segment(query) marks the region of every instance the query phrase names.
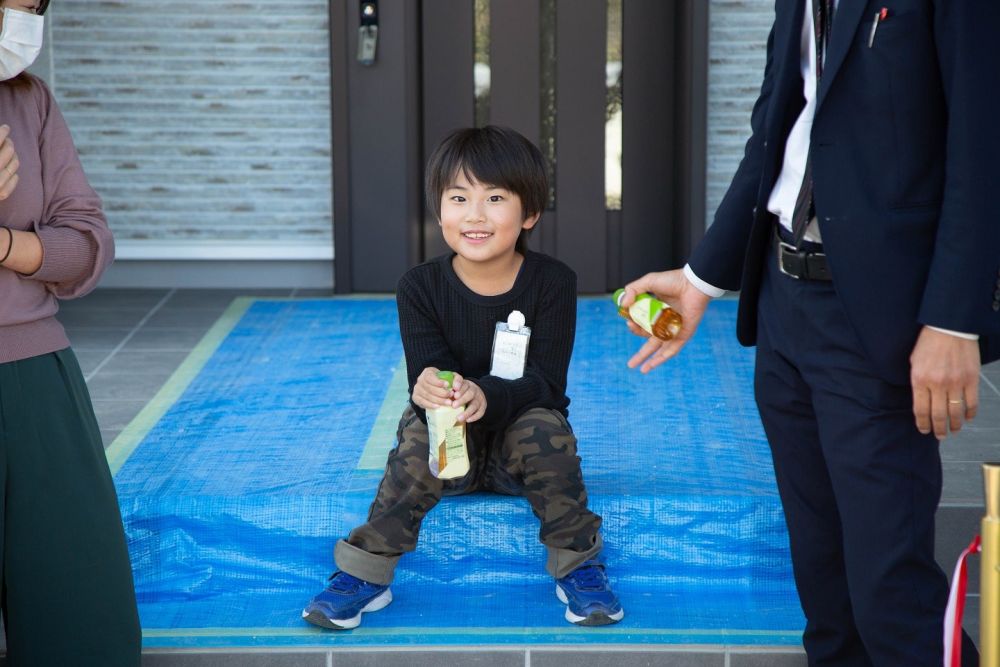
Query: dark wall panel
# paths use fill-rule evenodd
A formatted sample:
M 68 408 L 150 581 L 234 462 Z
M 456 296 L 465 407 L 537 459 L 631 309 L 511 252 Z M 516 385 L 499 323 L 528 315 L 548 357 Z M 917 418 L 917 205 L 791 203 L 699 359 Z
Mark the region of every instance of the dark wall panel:
M 672 227 L 683 222 L 674 218 L 675 180 L 675 49 L 676 2 L 660 0 L 629 0 L 624 3 L 623 42 L 623 203 L 621 233 L 622 255 L 621 282 L 627 282 L 647 272 L 666 269 L 674 260 Z
M 350 143 L 349 108 L 347 95 L 349 58 L 347 50 L 347 12 L 348 0 L 331 0 L 330 7 L 331 114 L 333 168 L 332 175 L 334 226 L 334 288 L 336 293 L 345 294 L 353 291 L 353 273 L 351 267 L 351 253 L 343 250 L 351 247 L 350 198 Z
M 540 89 L 541 65 L 540 4 L 538 0 L 494 0 L 491 4 L 491 123 L 513 128 L 538 146 L 541 138 L 541 94 Z M 555 254 L 555 222 L 552 215 L 544 215 L 530 235 L 530 248 Z
M 474 50 L 474 0 L 434 0 L 423 4 L 423 35 L 422 46 L 423 68 L 423 160 L 420 172 L 422 179 L 424 166 L 435 146 L 453 129 L 472 126 L 474 122 L 474 87 L 473 72 Z M 436 220 L 429 209 L 424 208 L 422 232 L 424 245 L 423 258 L 428 259 L 444 253 L 447 249 Z
M 349 0 L 347 6 L 348 56 L 347 86 L 350 130 L 350 240 L 352 287 L 354 291 L 393 291 L 401 274 L 419 259 L 422 212 L 420 189 L 419 3 L 408 0 L 381 0 L 377 60 L 373 66 L 361 66 L 356 59 L 359 18 L 357 1 Z M 337 255 L 345 251 L 336 247 Z
M 707 165 L 707 129 L 709 10 L 708 3 L 691 0 L 678 2 L 677 22 L 678 48 L 677 82 L 681 97 L 674 106 L 678 111 L 675 127 L 679 158 L 675 180 L 678 192 L 677 202 L 678 220 L 674 227 L 675 264 L 684 263 L 691 251 L 704 235 L 706 214 Z
M 604 158 L 606 78 L 605 74 L 607 18 L 605 0 L 557 0 L 557 92 L 556 237 L 555 244 L 557 257 L 571 266 L 578 274 L 580 292 L 606 292 L 606 226 Z
M 494 0 L 491 5 L 491 123 L 511 127 L 536 144 L 540 141 L 540 17 L 538 0 Z

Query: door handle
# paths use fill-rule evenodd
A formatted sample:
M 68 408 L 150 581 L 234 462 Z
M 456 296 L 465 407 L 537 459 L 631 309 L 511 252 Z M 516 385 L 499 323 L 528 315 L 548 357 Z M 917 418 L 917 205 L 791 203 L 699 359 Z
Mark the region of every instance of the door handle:
M 359 12 L 360 22 L 358 43 L 357 60 L 361 65 L 369 66 L 375 64 L 378 28 L 378 13 L 377 0 L 359 0 Z

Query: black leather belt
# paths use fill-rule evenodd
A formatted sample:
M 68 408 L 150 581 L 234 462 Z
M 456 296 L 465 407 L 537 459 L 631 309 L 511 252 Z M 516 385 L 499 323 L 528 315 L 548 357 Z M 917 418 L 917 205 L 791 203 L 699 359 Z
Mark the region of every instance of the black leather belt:
M 774 236 L 779 270 L 784 274 L 796 279 L 831 281 L 832 277 L 828 267 L 826 256 L 822 251 L 822 245 L 813 243 L 805 243 L 803 248 L 798 249 L 791 243 L 781 237 L 790 234 L 779 225 Z

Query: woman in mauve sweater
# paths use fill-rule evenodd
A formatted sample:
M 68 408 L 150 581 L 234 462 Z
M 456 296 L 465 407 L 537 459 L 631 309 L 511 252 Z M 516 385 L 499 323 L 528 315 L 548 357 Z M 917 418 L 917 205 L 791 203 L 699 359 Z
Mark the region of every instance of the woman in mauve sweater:
M 87 387 L 62 325 L 57 320 L 58 300 L 79 297 L 92 290 L 113 257 L 113 240 L 96 194 L 87 182 L 67 126 L 48 88 L 38 78 L 23 74 L 0 83 L 0 123 L 7 127 L 16 157 L 10 158 L 10 143 L 0 145 L 0 458 L 0 587 L 9 665 L 67 665 L 136 666 L 140 661 L 140 631 L 128 553 L 116 496 Z M 36 0 L 4 0 L 0 8 L 33 10 Z

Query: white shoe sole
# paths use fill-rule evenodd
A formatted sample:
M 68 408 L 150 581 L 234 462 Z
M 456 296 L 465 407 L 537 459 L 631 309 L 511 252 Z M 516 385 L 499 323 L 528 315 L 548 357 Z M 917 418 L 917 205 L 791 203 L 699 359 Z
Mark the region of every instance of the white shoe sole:
M 565 619 L 571 623 L 578 625 L 603 625 L 620 621 L 624 616 L 624 610 L 621 609 L 613 614 L 600 614 L 600 618 L 596 619 L 577 615 L 570 610 L 568 598 L 562 588 L 556 584 L 556 593 L 557 597 L 562 603 L 567 605 L 565 612 Z M 609 620 L 604 621 L 605 618 Z
M 374 598 L 355 616 L 347 619 L 331 619 L 317 612 L 310 613 L 304 610 L 302 613 L 302 618 L 314 624 L 331 629 L 342 630 L 347 630 L 355 628 L 360 625 L 361 619 L 363 613 L 379 611 L 392 602 L 393 597 L 390 589 L 386 589 L 384 592 Z

